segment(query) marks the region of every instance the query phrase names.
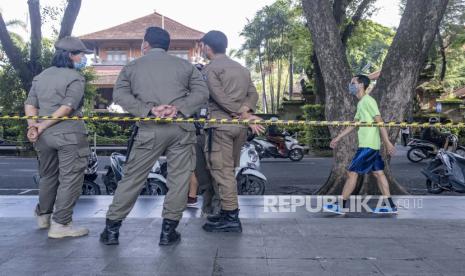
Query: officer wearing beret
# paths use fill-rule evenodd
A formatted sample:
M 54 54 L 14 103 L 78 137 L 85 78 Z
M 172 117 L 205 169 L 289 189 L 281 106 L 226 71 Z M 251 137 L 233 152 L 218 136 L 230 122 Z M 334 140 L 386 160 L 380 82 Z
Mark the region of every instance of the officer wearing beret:
M 72 221 L 73 209 L 82 191 L 84 175 L 90 153 L 84 121 L 28 120 L 28 139 L 35 144 L 35 148 L 38 154 L 40 179 L 39 186 L 39 203 L 35 210 L 39 229 L 49 229 L 48 236 L 54 238 L 77 237 L 87 235 L 88 229 L 73 226 Z M 51 66 L 33 79 L 32 87 L 25 103 L 25 112 L 27 116 L 52 116 L 56 117 L 71 116 L 82 116 L 82 112 L 85 84 L 85 79 L 80 72 L 86 65 L 86 59 L 85 54 L 93 53 L 76 37 L 65 37 L 55 44 L 56 51 Z

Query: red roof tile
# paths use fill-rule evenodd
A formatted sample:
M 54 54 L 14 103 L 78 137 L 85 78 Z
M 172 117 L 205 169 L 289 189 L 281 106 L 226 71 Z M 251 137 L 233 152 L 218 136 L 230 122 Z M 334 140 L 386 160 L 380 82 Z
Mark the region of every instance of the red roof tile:
M 145 30 L 149 27 L 154 26 L 162 27 L 162 15 L 156 12 L 144 17 L 104 30 L 81 36 L 80 37 L 83 41 L 104 40 L 141 40 L 145 34 Z M 204 33 L 201 32 L 188 27 L 180 23 L 165 16 L 164 21 L 165 28 L 170 34 L 172 40 L 199 40 L 203 37 Z

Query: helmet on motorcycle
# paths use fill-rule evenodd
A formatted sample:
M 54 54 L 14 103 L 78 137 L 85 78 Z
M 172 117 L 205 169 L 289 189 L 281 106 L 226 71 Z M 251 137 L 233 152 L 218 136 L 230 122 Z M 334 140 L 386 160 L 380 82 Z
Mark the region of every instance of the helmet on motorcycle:
M 431 124 L 435 124 L 439 123 L 439 118 L 435 117 L 433 117 L 429 119 L 429 123 Z

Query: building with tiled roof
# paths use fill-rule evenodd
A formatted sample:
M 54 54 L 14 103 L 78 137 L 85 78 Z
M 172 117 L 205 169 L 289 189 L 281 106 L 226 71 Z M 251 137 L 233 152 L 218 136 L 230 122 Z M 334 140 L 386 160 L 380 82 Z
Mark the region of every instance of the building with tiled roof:
M 454 92 L 455 97 L 462 99 L 464 99 L 465 97 L 465 86 L 463 87 L 462 87 L 458 89 L 455 91 Z
M 191 28 L 161 14 L 154 12 L 152 14 L 103 30 L 81 36 L 79 37 L 90 49 L 94 49 L 93 67 L 97 75 L 97 79 L 94 83 L 98 89 L 98 96 L 95 102 L 95 108 L 100 111 L 106 110 L 112 103 L 112 90 L 120 71 L 125 64 L 141 56 L 141 44 L 145 31 L 148 27 L 155 26 L 163 28 L 169 32 L 171 37 L 171 43 L 169 53 L 194 63 L 199 62 L 201 54 L 199 47 L 199 42 L 205 33 Z

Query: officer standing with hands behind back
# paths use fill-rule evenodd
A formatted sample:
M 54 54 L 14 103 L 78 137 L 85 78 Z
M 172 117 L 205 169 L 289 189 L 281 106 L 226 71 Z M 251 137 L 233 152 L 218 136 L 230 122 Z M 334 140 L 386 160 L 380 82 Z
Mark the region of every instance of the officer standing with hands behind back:
M 167 184 L 169 191 L 165 198 L 162 215 L 163 221 L 159 245 L 170 245 L 180 240 L 180 235 L 176 230 L 187 204 L 190 177 L 195 168 L 195 154 L 196 132 L 193 124 L 157 124 L 153 122 L 140 122 L 138 131 L 132 150 L 124 168 L 124 177 L 119 183 L 112 202 L 107 213 L 106 226 L 100 237 L 100 241 L 107 245 L 118 245 L 119 230 L 123 221 L 131 211 L 147 179 L 148 174 L 156 161 L 161 155 L 166 154 L 168 166 L 168 175 Z M 147 117 L 151 116 L 168 118 L 183 117 L 192 117 L 208 100 L 208 89 L 200 72 L 191 64 L 187 61 L 173 56 L 167 53 L 170 43 L 170 36 L 168 32 L 158 27 L 150 27 L 146 31 L 142 45 L 143 56 L 131 62 L 122 69 L 114 89 L 114 101 L 134 116 Z
M 83 121 L 33 120 L 28 120 L 28 139 L 35 144 L 35 148 L 38 154 L 40 179 L 39 186 L 39 202 L 35 211 L 39 229 L 50 229 L 47 235 L 51 238 L 77 237 L 87 235 L 90 231 L 72 225 L 72 219 L 73 209 L 82 191 L 85 170 L 90 152 L 87 137 L 87 130 Z M 52 62 L 52 66 L 34 78 L 31 90 L 25 103 L 25 112 L 27 116 L 51 116 L 55 117 L 72 116 L 82 116 L 82 112 L 85 84 L 85 79 L 79 71 L 86 66 L 86 59 L 85 54 L 91 53 L 79 39 L 74 37 L 65 37 L 55 44 L 56 49 Z
M 225 53 L 228 46 L 228 40 L 225 34 L 219 31 L 209 31 L 201 40 L 206 57 L 211 61 L 203 70 L 210 92 L 210 100 L 209 104 L 210 116 L 217 119 L 262 119 L 253 115 L 258 99 L 258 94 L 252 81 L 250 72 L 240 64 L 227 57 Z M 203 229 L 208 232 L 242 232 L 242 227 L 239 217 L 239 210 L 237 188 L 237 184 L 234 171 L 239 163 L 241 149 L 247 138 L 247 126 L 241 125 L 212 125 L 208 126 L 208 136 L 205 148 L 206 152 L 207 164 L 214 181 L 213 185 L 217 185 L 221 204 L 221 210 L 219 215 L 209 216 Z M 264 128 L 259 125 L 251 125 L 253 132 L 258 133 L 263 132 Z

